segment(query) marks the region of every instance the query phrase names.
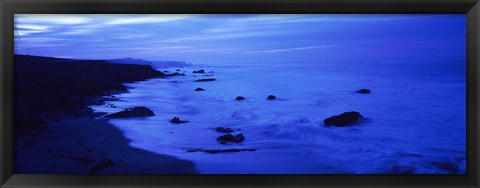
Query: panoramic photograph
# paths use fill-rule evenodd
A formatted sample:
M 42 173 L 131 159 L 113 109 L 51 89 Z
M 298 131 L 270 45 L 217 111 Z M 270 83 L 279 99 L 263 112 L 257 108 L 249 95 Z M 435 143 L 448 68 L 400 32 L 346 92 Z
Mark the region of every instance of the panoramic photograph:
M 191 14 L 15 14 L 14 94 L 15 99 L 14 174 L 466 174 L 466 15 L 460 14 Z

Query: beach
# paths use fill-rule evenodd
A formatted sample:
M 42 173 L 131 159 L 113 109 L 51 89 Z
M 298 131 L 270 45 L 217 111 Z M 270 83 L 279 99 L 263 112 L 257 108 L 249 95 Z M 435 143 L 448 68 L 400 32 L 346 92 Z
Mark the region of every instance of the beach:
M 190 161 L 178 159 L 174 157 L 151 152 L 129 146 L 130 141 L 122 133 L 105 119 L 95 119 L 97 115 L 87 105 L 103 103 L 107 98 L 102 97 L 117 93 L 126 92 L 127 88 L 123 86 L 124 82 L 142 81 L 151 78 L 163 78 L 164 74 L 144 65 L 120 65 L 98 60 L 75 60 L 17 55 L 15 59 L 16 67 L 16 75 L 23 75 L 16 82 L 16 99 L 15 154 L 15 173 L 20 174 L 187 174 L 196 173 L 195 165 Z

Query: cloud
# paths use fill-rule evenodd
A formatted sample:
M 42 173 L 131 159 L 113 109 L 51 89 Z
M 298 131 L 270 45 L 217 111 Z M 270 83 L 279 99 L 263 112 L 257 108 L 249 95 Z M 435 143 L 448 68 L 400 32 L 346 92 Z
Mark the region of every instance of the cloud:
M 18 23 L 29 23 L 50 24 L 69 25 L 82 24 L 89 23 L 90 19 L 86 16 L 82 15 L 58 14 L 17 14 L 19 15 L 15 15 L 15 22 Z
M 287 52 L 291 51 L 308 50 L 321 48 L 325 48 L 338 47 L 337 45 L 319 45 L 315 46 L 310 46 L 302 47 L 288 48 L 280 49 L 266 50 L 256 51 L 252 51 L 244 52 L 248 54 L 259 53 L 270 53 Z
M 41 31 L 46 30 L 50 27 L 42 25 L 25 24 L 18 24 L 14 26 L 16 27 L 15 28 L 19 29 L 28 30 L 36 30 Z
M 29 35 L 35 33 L 40 33 L 48 31 L 49 27 L 48 26 L 29 24 L 16 24 L 15 27 L 15 31 L 17 35 L 24 36 Z
M 169 22 L 170 22 L 179 20 L 189 18 L 192 16 L 190 15 L 183 15 L 177 14 L 179 15 L 173 14 L 165 14 L 161 15 L 147 15 L 139 16 L 137 15 L 133 17 L 131 16 L 121 16 L 119 17 L 117 16 L 109 18 L 109 21 L 105 22 L 106 25 L 115 25 L 136 24 L 156 23 Z
M 207 34 L 194 36 L 188 37 L 181 37 L 169 39 L 168 39 L 163 42 L 170 42 L 168 43 L 177 42 L 189 42 L 193 41 L 214 40 L 230 39 L 239 38 L 251 37 L 266 36 L 270 36 L 274 34 L 280 34 L 277 32 L 278 33 L 266 32 L 252 32 L 238 33 L 230 32 L 232 33 L 216 34 L 218 35 Z

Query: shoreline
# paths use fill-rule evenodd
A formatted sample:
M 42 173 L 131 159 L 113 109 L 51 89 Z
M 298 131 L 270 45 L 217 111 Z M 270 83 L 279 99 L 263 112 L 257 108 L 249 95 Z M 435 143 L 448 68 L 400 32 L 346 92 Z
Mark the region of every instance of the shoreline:
M 167 76 L 147 65 L 115 64 L 100 60 L 68 60 L 45 57 L 16 55 L 15 57 L 17 81 L 15 91 L 20 95 L 16 95 L 15 128 L 15 173 L 22 174 L 191 174 L 198 173 L 193 162 L 166 155 L 151 152 L 130 146 L 131 140 L 125 137 L 123 133 L 105 119 L 95 119 L 96 113 L 89 107 L 93 104 L 101 104 L 109 100 L 118 100 L 107 96 L 117 93 L 128 92 L 128 88 L 122 84 L 157 78 L 163 78 Z
M 113 174 L 190 174 L 197 173 L 193 162 L 176 158 L 171 156 L 159 154 L 136 148 L 129 145 L 131 141 L 125 137 L 121 131 L 116 128 L 105 119 L 92 119 L 84 117 L 66 117 L 65 119 L 55 122 L 50 122 L 49 129 L 34 131 L 27 135 L 17 135 L 15 142 L 15 173 L 22 174 Z M 30 157 L 35 155 L 35 159 Z

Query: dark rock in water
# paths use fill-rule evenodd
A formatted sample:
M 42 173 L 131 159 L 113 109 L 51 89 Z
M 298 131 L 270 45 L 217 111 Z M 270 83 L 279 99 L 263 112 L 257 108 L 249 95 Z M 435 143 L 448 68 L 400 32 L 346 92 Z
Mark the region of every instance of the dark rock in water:
M 181 119 L 177 117 L 173 117 L 175 118 L 171 118 L 173 119 L 169 121 L 172 123 L 178 124 L 182 123 L 186 123 L 190 121 L 179 120 Z
M 230 128 L 218 127 L 215 129 L 217 132 L 230 133 L 234 132 L 234 130 Z
M 186 151 L 188 152 L 186 153 L 196 152 L 203 151 L 203 149 L 191 149 Z
M 270 95 L 266 98 L 269 100 L 275 100 L 276 98 L 276 96 L 272 95 Z
M 212 71 L 209 71 L 208 73 L 212 73 L 211 74 L 216 72 Z
M 196 88 L 195 91 L 204 91 L 205 89 L 198 87 L 200 88 Z
M 233 152 L 250 151 L 256 151 L 256 149 L 205 149 L 207 150 L 199 149 L 194 149 L 190 150 L 187 150 L 188 153 L 195 152 L 203 152 L 213 154 L 224 153 Z
M 195 73 L 202 74 L 206 72 L 202 69 L 195 71 L 192 72 Z
M 145 107 L 137 107 L 133 108 L 130 108 L 123 111 L 122 111 L 104 116 L 107 118 L 123 118 L 134 117 L 149 116 L 153 116 L 155 115 L 154 112 L 149 109 Z
M 169 73 L 171 71 L 164 70 L 166 71 L 162 71 L 165 73 Z
M 203 79 L 198 79 L 193 82 L 203 82 L 214 81 L 217 79 L 213 78 L 207 78 Z
M 352 125 L 356 123 L 360 118 L 364 118 L 363 117 L 359 112 L 355 112 L 354 111 L 350 112 L 346 112 L 339 115 L 334 116 L 327 118 L 324 120 L 324 124 L 328 126 L 330 125 L 337 126 L 343 126 Z
M 238 134 L 234 136 L 232 134 L 228 134 L 226 135 L 220 136 L 215 139 L 219 142 L 230 142 L 239 143 L 243 142 L 245 138 L 244 138 L 243 134 Z
M 203 150 L 203 152 L 213 154 L 221 153 L 232 152 L 250 151 L 254 151 L 257 149 L 212 149 L 210 150 Z
M 180 69 L 176 69 L 176 71 L 182 71 Z
M 361 90 L 357 90 L 356 93 L 363 94 L 370 94 L 371 92 L 371 90 L 367 89 L 359 89 Z
M 237 96 L 235 100 L 244 100 L 246 98 L 242 96 Z
M 185 74 L 184 73 L 180 73 L 176 72 L 171 74 L 166 74 L 166 76 L 185 76 Z

